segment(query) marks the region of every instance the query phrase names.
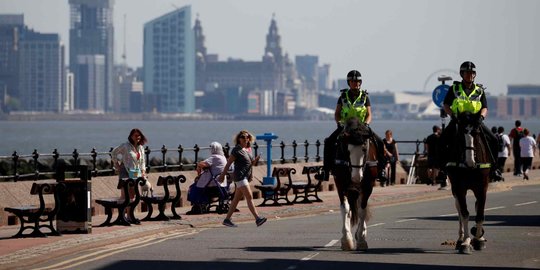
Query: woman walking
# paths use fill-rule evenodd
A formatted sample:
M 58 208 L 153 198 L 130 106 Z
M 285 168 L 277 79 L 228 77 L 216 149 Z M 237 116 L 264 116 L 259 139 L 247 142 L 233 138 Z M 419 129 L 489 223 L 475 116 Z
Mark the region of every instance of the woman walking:
M 244 197 L 250 211 L 254 217 L 257 226 L 260 226 L 266 222 L 267 218 L 259 216 L 259 215 L 253 203 L 253 199 L 251 189 L 249 183 L 252 177 L 252 166 L 258 163 L 260 156 L 253 157 L 251 146 L 255 138 L 247 130 L 242 130 L 236 135 L 234 140 L 235 146 L 232 150 L 223 171 L 219 176 L 218 181 L 223 182 L 230 166 L 234 163 L 234 168 L 233 179 L 236 186 L 236 191 L 228 211 L 227 215 L 222 224 L 229 227 L 236 227 L 238 226 L 231 221 L 232 215 L 235 211 L 240 200 Z

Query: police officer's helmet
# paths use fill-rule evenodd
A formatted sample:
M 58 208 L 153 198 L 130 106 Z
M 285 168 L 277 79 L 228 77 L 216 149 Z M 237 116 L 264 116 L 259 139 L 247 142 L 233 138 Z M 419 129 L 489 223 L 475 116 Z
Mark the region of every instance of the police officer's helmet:
M 351 70 L 347 75 L 347 81 L 360 81 L 362 80 L 361 73 L 359 71 L 355 70 Z
M 476 72 L 476 68 L 475 64 L 469 61 L 465 61 L 467 62 L 463 62 L 460 67 L 460 73 L 467 71 L 469 71 Z

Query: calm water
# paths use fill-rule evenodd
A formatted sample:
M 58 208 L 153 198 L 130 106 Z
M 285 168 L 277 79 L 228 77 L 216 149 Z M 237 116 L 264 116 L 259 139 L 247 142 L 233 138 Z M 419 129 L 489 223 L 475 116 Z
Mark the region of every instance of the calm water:
M 223 144 L 227 142 L 231 143 L 233 135 L 241 129 L 248 129 L 257 135 L 267 132 L 272 132 L 280 137 L 276 140 L 289 144 L 296 140 L 299 144 L 307 140 L 312 144 L 317 140 L 323 141 L 335 128 L 335 123 L 331 121 L 24 121 L 18 122 L 0 121 L 0 156 L 10 156 L 15 150 L 20 154 L 30 154 L 35 148 L 41 154 L 50 153 L 56 148 L 61 153 L 71 153 L 75 149 L 82 153 L 89 153 L 94 146 L 98 152 L 106 152 L 112 147 L 126 141 L 130 130 L 136 127 L 141 129 L 149 139 L 148 146 L 152 149 L 159 149 L 164 145 L 169 148 L 177 148 L 180 144 L 185 148 L 190 148 L 197 144 L 202 147 L 206 147 L 213 141 L 217 141 Z M 371 125 L 379 135 L 383 136 L 385 130 L 392 129 L 396 140 L 421 140 L 431 133 L 431 128 L 434 124 L 441 125 L 441 120 L 407 121 L 401 121 L 379 120 Z M 487 127 L 503 125 L 508 133 L 515 121 L 486 121 Z M 533 121 L 523 121 L 523 126 L 529 128 L 536 134 L 540 131 L 540 120 Z M 399 144 L 400 152 L 413 152 L 415 146 L 411 144 Z

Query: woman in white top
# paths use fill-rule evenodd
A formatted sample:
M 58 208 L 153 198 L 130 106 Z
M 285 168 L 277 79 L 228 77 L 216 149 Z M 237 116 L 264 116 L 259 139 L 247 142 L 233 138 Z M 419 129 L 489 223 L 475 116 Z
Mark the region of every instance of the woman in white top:
M 528 174 L 529 169 L 531 168 L 532 162 L 536 148 L 536 143 L 534 139 L 530 136 L 530 132 L 529 130 L 525 128 L 524 131 L 524 137 L 520 139 L 519 143 L 521 150 L 520 154 L 524 173 L 523 172 L 523 177 L 524 181 L 529 179 Z
M 115 169 L 118 173 L 120 179 L 146 177 L 146 164 L 144 148 L 144 144 L 148 141 L 140 129 L 134 128 L 136 129 L 132 129 L 128 137 L 128 142 L 126 142 L 113 149 L 111 153 L 112 162 Z M 130 199 L 133 199 L 135 195 L 134 187 L 129 190 Z M 123 189 L 120 197 L 125 198 Z
M 218 142 L 212 142 L 210 145 L 210 151 L 211 155 L 206 159 L 198 163 L 196 169 L 199 176 L 196 186 L 200 188 L 210 187 L 215 186 L 215 182 L 209 182 L 214 178 L 220 175 L 223 171 L 227 162 L 223 149 L 222 145 Z M 220 185 L 223 187 L 227 187 L 227 182 L 223 181 Z

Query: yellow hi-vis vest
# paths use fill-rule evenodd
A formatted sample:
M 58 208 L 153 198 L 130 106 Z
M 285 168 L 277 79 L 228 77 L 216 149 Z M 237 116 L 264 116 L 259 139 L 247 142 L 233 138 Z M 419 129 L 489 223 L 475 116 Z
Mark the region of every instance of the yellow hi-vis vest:
M 343 123 L 350 119 L 356 117 L 360 122 L 364 123 L 367 115 L 367 109 L 365 105 L 366 99 L 366 95 L 365 90 L 360 90 L 359 96 L 352 103 L 348 94 L 350 90 L 349 88 L 345 93 L 346 99 L 342 99 L 341 120 Z
M 462 113 L 468 112 L 474 114 L 479 112 L 482 107 L 481 98 L 484 92 L 483 90 L 484 88 L 480 85 L 474 84 L 474 89 L 468 97 L 464 91 L 461 83 L 452 85 L 453 92 L 456 97 L 452 103 L 451 107 L 450 107 L 454 115 L 458 115 Z

